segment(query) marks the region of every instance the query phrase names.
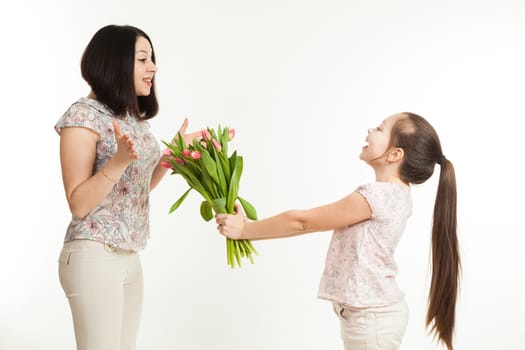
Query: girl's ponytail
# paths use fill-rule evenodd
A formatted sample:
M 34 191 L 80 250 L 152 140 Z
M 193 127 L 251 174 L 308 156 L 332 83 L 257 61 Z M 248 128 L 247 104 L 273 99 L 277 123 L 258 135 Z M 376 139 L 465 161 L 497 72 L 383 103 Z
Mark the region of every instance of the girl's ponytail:
M 453 350 L 453 337 L 455 322 L 455 309 L 459 288 L 460 270 L 461 266 L 457 233 L 457 197 L 455 171 L 452 163 L 443 156 L 438 162 L 441 166 L 439 181 L 433 214 L 432 233 L 432 276 L 429 295 L 426 324 L 446 346 L 449 350 Z

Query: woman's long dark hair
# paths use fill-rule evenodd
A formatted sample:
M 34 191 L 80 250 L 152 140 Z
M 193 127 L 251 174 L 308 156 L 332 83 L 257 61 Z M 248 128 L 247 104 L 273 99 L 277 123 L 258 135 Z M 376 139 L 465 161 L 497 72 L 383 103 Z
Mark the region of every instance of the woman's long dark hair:
M 84 52 L 81 61 L 81 70 L 82 76 L 90 86 L 96 96 L 97 100 L 107 105 L 115 115 L 123 116 L 127 113 L 141 119 L 150 119 L 158 113 L 158 103 L 156 97 L 154 79 L 152 81 L 151 93 L 147 96 L 137 96 L 134 83 L 135 47 L 137 37 L 143 37 L 148 40 L 153 50 L 153 46 L 147 34 L 136 27 L 128 26 L 108 25 L 98 30 L 91 39 Z M 155 54 L 152 50 L 152 60 L 155 64 Z
M 461 265 L 457 235 L 457 203 L 456 180 L 453 164 L 443 154 L 439 138 L 433 127 L 423 117 L 405 111 L 396 122 L 392 130 L 391 146 L 402 148 L 405 155 L 400 168 L 401 179 L 406 183 L 420 184 L 426 181 L 433 173 L 437 163 L 441 168 L 434 208 L 432 227 L 432 276 L 429 295 L 426 322 L 427 326 L 449 350 L 453 350 L 453 336 L 455 324 L 455 314 L 459 285 Z

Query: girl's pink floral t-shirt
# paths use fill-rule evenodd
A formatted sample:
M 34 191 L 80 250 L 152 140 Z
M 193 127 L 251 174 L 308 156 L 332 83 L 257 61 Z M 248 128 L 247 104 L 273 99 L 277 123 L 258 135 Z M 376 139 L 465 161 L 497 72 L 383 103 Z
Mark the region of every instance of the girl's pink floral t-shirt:
M 371 218 L 362 222 L 334 231 L 327 254 L 325 266 L 317 297 L 357 308 L 389 306 L 402 300 L 404 296 L 397 284 L 396 277 L 398 270 L 394 257 L 395 249 L 404 231 L 407 220 L 411 214 L 412 204 L 410 188 L 402 184 L 389 182 L 375 182 L 360 186 L 355 190 L 365 198 L 371 208 L 372 214 Z
M 64 127 L 83 127 L 95 131 L 99 136 L 96 146 L 96 157 L 93 169 L 93 175 L 116 153 L 117 147 L 112 121 L 117 120 L 121 128 L 122 134 L 129 134 L 135 145 L 139 158 L 131 163 L 110 192 L 95 209 L 83 218 L 72 217 L 65 236 L 65 242 L 77 239 L 87 239 L 96 241 L 126 250 L 137 251 L 144 248 L 149 237 L 149 200 L 150 184 L 153 171 L 160 158 L 161 154 L 159 145 L 149 129 L 149 123 L 133 117 L 115 118 L 108 107 L 98 101 L 87 98 L 79 98 L 63 115 L 54 126 L 59 135 Z

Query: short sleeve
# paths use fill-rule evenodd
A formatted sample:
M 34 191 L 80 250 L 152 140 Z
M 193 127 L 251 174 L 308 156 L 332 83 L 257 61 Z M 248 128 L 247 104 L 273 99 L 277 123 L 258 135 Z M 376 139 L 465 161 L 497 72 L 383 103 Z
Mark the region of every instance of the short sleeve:
M 355 192 L 359 193 L 367 202 L 372 212 L 371 218 L 372 217 L 373 219 L 376 215 L 377 210 L 376 205 L 377 204 L 375 198 L 372 183 L 367 183 L 369 184 L 363 184 L 356 188 Z
M 399 215 L 409 217 L 411 210 L 411 200 L 409 187 L 400 184 L 389 182 L 374 182 L 359 186 L 355 191 L 362 195 L 368 203 L 372 211 L 372 218 L 380 221 L 392 217 L 392 212 L 399 212 Z
M 64 127 L 83 127 L 94 131 L 100 136 L 105 135 L 108 131 L 108 117 L 96 109 L 84 103 L 77 102 L 72 105 L 63 115 L 54 126 L 54 128 L 59 135 Z

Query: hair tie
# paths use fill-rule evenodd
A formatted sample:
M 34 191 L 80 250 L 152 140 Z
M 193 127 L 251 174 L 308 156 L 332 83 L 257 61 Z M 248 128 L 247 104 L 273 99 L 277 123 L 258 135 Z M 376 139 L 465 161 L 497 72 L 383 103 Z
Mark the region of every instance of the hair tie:
M 446 157 L 443 155 L 438 159 L 437 164 L 439 164 L 441 166 L 446 161 Z

